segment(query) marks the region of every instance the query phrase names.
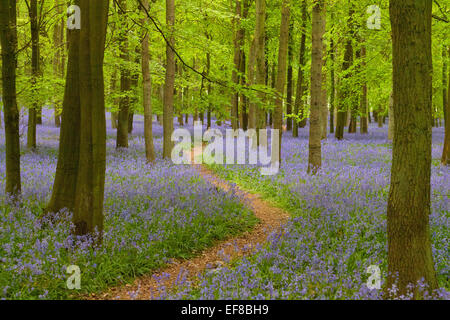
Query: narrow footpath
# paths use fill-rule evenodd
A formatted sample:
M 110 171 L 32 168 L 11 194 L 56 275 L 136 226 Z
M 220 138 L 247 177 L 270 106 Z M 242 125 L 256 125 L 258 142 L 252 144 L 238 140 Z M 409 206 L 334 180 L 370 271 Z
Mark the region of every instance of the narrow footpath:
M 261 199 L 259 195 L 251 194 L 236 187 L 238 192 L 242 197 L 246 205 L 252 210 L 254 214 L 260 221 L 253 229 L 240 235 L 220 242 L 216 245 L 205 250 L 197 256 L 191 259 L 186 260 L 176 259 L 164 268 L 153 273 L 137 278 L 132 285 L 128 284 L 124 286 L 114 287 L 103 293 L 98 295 L 93 294 L 87 299 L 98 300 L 120 299 L 123 300 L 133 299 L 140 300 L 147 300 L 158 297 L 163 289 L 170 292 L 180 275 L 185 277 L 189 281 L 194 281 L 198 274 L 206 270 L 213 270 L 217 268 L 225 266 L 228 261 L 245 256 L 254 252 L 258 245 L 264 245 L 269 234 L 280 229 L 283 224 L 289 219 L 289 214 L 285 211 L 272 205 L 266 201 Z M 203 178 L 224 191 L 229 192 L 232 187 L 229 183 L 219 178 L 210 170 L 203 165 L 195 165 L 200 174 Z

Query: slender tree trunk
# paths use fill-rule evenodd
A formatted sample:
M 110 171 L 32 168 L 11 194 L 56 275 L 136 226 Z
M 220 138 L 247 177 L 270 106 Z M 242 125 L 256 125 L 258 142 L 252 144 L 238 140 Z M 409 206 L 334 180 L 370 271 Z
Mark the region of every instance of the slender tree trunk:
M 117 69 L 114 69 L 112 74 L 111 77 L 110 88 L 111 94 L 115 94 L 116 93 L 117 85 Z M 117 112 L 111 111 L 111 125 L 112 129 L 117 129 L 118 124 L 117 121 L 118 116 Z M 119 103 L 118 99 L 114 98 L 113 101 L 114 107 Z
M 169 44 L 166 45 L 166 70 L 164 92 L 163 128 L 163 158 L 170 159 L 173 145 L 171 139 L 173 128 L 173 120 L 174 98 L 175 70 L 175 55 L 172 49 L 175 44 L 174 32 L 175 18 L 175 0 L 166 0 L 166 21 L 169 32 Z
M 5 193 L 17 198 L 21 191 L 20 160 L 19 118 L 17 105 L 16 84 L 16 76 L 17 58 L 16 54 L 17 48 L 16 0 L 4 0 L 0 2 L 0 35 L 2 63 L 2 88 L 5 130 L 5 146 L 6 180 Z
M 63 69 L 63 63 L 64 41 L 64 21 L 62 18 L 60 23 L 56 23 L 53 30 L 53 43 L 54 49 L 53 72 L 56 78 L 64 78 Z M 61 127 L 61 115 L 60 117 L 61 102 L 60 97 L 54 99 L 54 122 L 56 127 Z M 61 0 L 55 0 L 56 11 L 59 16 L 62 12 Z
M 287 120 L 286 127 L 287 131 L 291 131 L 293 122 L 291 117 L 292 113 L 292 107 L 293 85 L 293 65 L 292 67 L 293 60 L 293 21 L 291 20 L 289 28 L 289 33 L 288 56 L 288 60 L 287 83 L 287 87 L 286 110 Z
M 274 90 L 276 87 L 276 81 L 277 67 L 275 63 L 273 63 L 272 68 L 271 74 L 272 78 L 271 86 Z M 273 127 L 273 116 L 274 112 L 272 109 L 269 113 L 269 126 Z M 275 98 L 274 101 L 272 102 L 275 102 Z
M 314 3 L 312 17 L 312 50 L 311 73 L 311 102 L 310 123 L 309 146 L 308 173 L 314 174 L 320 169 L 322 160 L 321 157 L 321 137 L 322 131 L 320 118 L 322 98 L 323 74 L 323 48 L 323 38 L 325 31 L 326 8 L 325 7 L 325 0 L 314 0 Z
M 80 88 L 81 121 L 80 134 L 80 152 L 73 220 L 75 227 L 75 233 L 79 235 L 92 234 L 98 230 L 101 239 L 103 228 L 103 208 L 106 162 L 106 126 L 104 92 L 103 63 L 109 4 L 109 0 L 100 0 L 94 1 L 80 0 L 81 15 L 79 76 Z
M 255 84 L 255 77 L 256 55 L 257 48 L 256 39 L 256 34 L 255 32 L 252 42 L 250 46 L 249 53 L 247 77 L 247 82 L 246 84 L 250 87 Z M 257 105 L 255 101 L 250 101 L 248 105 L 249 106 L 248 111 L 248 128 L 252 129 L 256 129 L 256 109 Z
M 130 101 L 130 105 L 128 117 L 128 134 L 131 134 L 133 131 L 134 119 L 135 107 L 138 102 L 138 98 L 136 94 L 138 88 L 139 80 L 139 72 L 135 70 L 133 70 L 133 72 L 130 78 L 131 89 L 133 93 L 129 101 Z M 135 62 L 138 66 L 141 62 L 141 57 L 140 57 L 142 49 L 142 45 L 137 45 L 135 48 Z
M 364 44 L 361 49 L 361 68 L 364 70 L 362 76 L 363 77 L 362 84 L 362 90 L 360 106 L 361 115 L 360 132 L 362 134 L 367 134 L 368 132 L 368 112 L 367 91 L 368 93 L 367 84 L 367 80 L 365 75 L 366 67 L 366 47 Z
M 383 116 L 380 111 L 379 113 L 378 111 L 377 115 L 378 127 L 381 128 L 383 127 L 383 122 L 384 124 L 383 117 Z
M 334 40 L 332 37 L 330 40 L 330 59 L 331 63 L 330 70 L 330 120 L 330 133 L 334 134 L 335 130 L 334 124 L 335 120 L 334 118 L 335 108 L 335 89 L 336 91 L 335 84 L 335 51 L 336 49 L 334 44 Z
M 338 97 L 337 120 L 335 135 L 336 139 L 341 140 L 344 138 L 344 129 L 347 121 L 348 105 L 346 102 L 353 93 L 349 87 L 348 80 L 351 76 L 350 72 L 347 72 L 341 81 L 340 87 L 338 91 Z M 348 23 L 349 27 L 349 31 L 348 38 L 346 42 L 345 50 L 344 55 L 344 61 L 342 67 L 342 72 L 348 71 L 352 67 L 353 63 L 353 49 L 352 40 L 355 33 L 353 27 L 353 20 L 354 10 L 352 5 L 350 2 L 349 17 Z M 351 101 L 350 104 L 353 108 Z
M 127 24 L 127 13 L 125 12 L 127 9 L 126 0 L 119 0 L 120 7 L 118 8 L 119 12 L 119 17 L 121 32 L 119 36 L 120 60 L 121 58 L 122 64 L 120 70 L 121 75 L 120 80 L 120 89 L 123 96 L 120 98 L 119 105 L 118 120 L 116 146 L 118 148 L 128 148 L 128 132 L 129 116 L 130 100 L 131 80 L 130 71 L 126 64 L 130 59 L 128 45 L 129 47 Z
M 306 120 L 304 108 L 304 103 L 303 98 L 305 86 L 304 83 L 304 69 L 306 62 L 305 58 L 306 38 L 307 9 L 307 0 L 302 0 L 302 14 L 301 39 L 299 55 L 299 62 L 298 75 L 296 95 L 295 101 L 294 110 L 295 115 L 300 116 L 301 120 L 299 121 L 295 120 L 293 126 L 293 136 L 298 138 L 298 127 L 302 128 L 306 126 Z
M 267 62 L 265 54 L 266 50 L 265 42 L 266 40 L 266 32 L 265 28 L 266 18 L 266 0 L 256 0 L 256 22 L 255 31 L 256 53 L 256 84 L 263 86 L 267 83 L 268 79 L 267 74 Z M 266 123 L 265 112 L 263 108 L 257 107 L 256 110 L 256 129 L 262 129 L 266 127 Z M 265 93 L 258 93 L 258 97 L 261 102 L 265 102 L 266 98 Z M 259 130 L 257 130 L 258 136 L 258 145 L 259 143 Z
M 416 285 L 422 278 L 432 291 L 438 287 L 434 266 L 431 244 L 429 223 L 430 209 L 431 143 L 431 117 L 430 110 L 432 103 L 432 77 L 431 22 L 432 0 L 417 1 L 413 0 L 390 0 L 390 14 L 393 42 L 393 91 L 395 126 L 390 190 L 389 194 L 387 214 L 388 256 L 388 274 L 386 290 L 391 289 L 394 283 L 398 289 L 396 296 L 406 294 L 408 284 Z M 415 297 L 420 297 L 416 286 Z
M 327 75 L 325 71 L 322 71 L 322 82 L 321 93 L 320 114 L 321 136 L 322 141 L 327 138 L 328 114 L 329 111 L 328 108 L 327 81 Z M 322 53 L 323 59 L 323 67 L 327 66 L 326 65 L 327 54 L 327 49 L 326 42 L 322 41 L 323 45 L 323 49 Z M 324 34 L 326 31 L 326 13 L 323 17 L 323 22 Z M 326 1 L 323 5 L 326 6 Z
M 247 98 L 244 93 L 240 93 L 240 109 L 238 113 L 239 120 L 238 123 L 245 132 L 248 128 L 248 102 Z M 241 53 L 240 63 L 241 63 L 240 67 L 240 71 L 242 76 L 240 78 L 241 84 L 242 86 L 246 85 L 246 79 L 245 75 L 246 67 L 246 55 L 244 50 L 242 50 Z
M 29 109 L 28 125 L 27 136 L 27 147 L 32 150 L 36 150 L 36 138 L 37 110 L 39 109 L 38 100 L 38 92 L 37 88 L 36 88 L 39 76 L 39 32 L 38 9 L 38 5 L 37 0 L 30 0 L 30 10 L 29 14 L 30 18 L 32 49 L 31 67 L 32 69 L 32 89 L 34 101 Z
M 253 41 L 251 45 L 248 70 L 248 85 L 251 86 L 255 84 L 261 85 L 265 85 L 266 78 L 265 65 L 265 30 L 266 8 L 265 0 L 256 0 L 256 21 Z M 258 103 L 251 101 L 249 105 L 248 127 L 254 129 L 262 128 L 264 120 L 261 114 L 263 113 L 258 107 Z M 264 95 L 258 92 L 258 99 L 262 102 L 264 99 Z M 256 144 L 252 146 L 256 148 Z
M 148 163 L 154 162 L 155 158 L 155 154 L 153 141 L 152 128 L 152 103 L 151 99 L 152 91 L 152 82 L 149 65 L 150 58 L 149 43 L 149 36 L 148 32 L 145 32 L 142 41 L 142 45 L 141 64 L 143 79 L 143 97 L 144 119 L 144 133 L 145 145 L 146 159 Z M 149 8 L 148 0 L 143 0 L 144 8 L 140 9 L 144 11 L 143 15 L 146 17 L 141 19 L 141 23 L 144 24 L 148 23 L 148 18 L 146 14 Z
M 388 140 L 393 141 L 394 137 L 395 129 L 395 121 L 394 108 L 393 93 L 391 93 L 390 97 L 388 113 L 389 114 L 388 133 Z
M 278 56 L 278 67 L 276 85 L 276 89 L 277 95 L 275 103 L 275 108 L 273 118 L 274 129 L 279 131 L 279 150 L 278 159 L 271 159 L 275 164 L 278 160 L 281 164 L 281 147 L 283 128 L 282 129 L 283 121 L 283 99 L 286 80 L 287 66 L 287 55 L 289 38 L 290 12 L 290 0 L 283 0 L 282 5 L 282 9 Z M 275 158 L 273 154 L 271 158 Z
M 236 0 L 235 8 L 235 17 L 233 23 L 235 29 L 234 48 L 234 67 L 232 75 L 232 81 L 237 87 L 241 82 L 240 78 L 239 73 L 241 69 L 241 64 L 242 48 L 244 39 L 245 31 L 241 26 L 242 4 L 242 0 Z M 239 93 L 233 91 L 231 101 L 231 119 L 232 127 L 235 131 L 238 127 L 239 111 Z
M 446 103 L 445 109 L 444 110 L 445 132 L 445 136 L 443 152 L 441 162 L 445 165 L 450 166 L 450 73 L 449 71 L 448 88 L 447 93 L 448 97 Z M 448 55 L 450 58 L 450 47 L 448 47 Z
M 208 129 L 211 128 L 211 104 L 209 101 L 207 111 L 207 127 Z M 211 65 L 211 56 L 209 50 L 206 55 L 207 69 L 207 73 L 208 77 L 210 75 Z M 212 86 L 211 87 L 211 82 L 208 82 L 208 96 L 212 95 L 211 94 Z M 208 33 L 207 32 L 206 38 L 210 40 Z M 210 99 L 207 100 L 210 101 Z
M 183 126 L 184 124 L 183 112 L 184 110 L 184 100 L 183 89 L 180 85 L 180 87 L 178 91 L 178 103 L 179 107 L 178 114 L 178 122 L 179 126 Z M 178 75 L 181 80 L 183 77 L 183 69 L 182 64 L 178 69 Z M 210 87 L 210 82 L 209 85 Z

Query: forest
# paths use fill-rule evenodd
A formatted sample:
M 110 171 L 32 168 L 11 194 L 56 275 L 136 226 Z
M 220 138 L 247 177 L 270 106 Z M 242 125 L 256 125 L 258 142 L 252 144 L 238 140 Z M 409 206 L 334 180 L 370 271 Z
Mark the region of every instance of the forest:
M 0 300 L 450 300 L 450 0 L 4 0 L 0 1 Z

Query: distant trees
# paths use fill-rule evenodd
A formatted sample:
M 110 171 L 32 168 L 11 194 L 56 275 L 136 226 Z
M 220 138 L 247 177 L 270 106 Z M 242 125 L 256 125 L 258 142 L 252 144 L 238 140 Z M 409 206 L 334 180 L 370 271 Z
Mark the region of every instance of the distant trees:
M 413 0 L 390 0 L 390 14 L 393 44 L 393 111 L 395 119 L 391 181 L 387 212 L 388 258 L 388 275 L 386 289 L 386 294 L 389 298 L 389 290 L 394 284 L 398 290 L 394 296 L 405 294 L 408 290 L 408 285 L 414 285 L 414 297 L 421 297 L 416 283 L 423 279 L 432 291 L 438 287 L 434 266 L 431 244 L 429 222 L 430 208 L 431 144 L 432 68 L 431 27 L 432 0 L 417 1 Z

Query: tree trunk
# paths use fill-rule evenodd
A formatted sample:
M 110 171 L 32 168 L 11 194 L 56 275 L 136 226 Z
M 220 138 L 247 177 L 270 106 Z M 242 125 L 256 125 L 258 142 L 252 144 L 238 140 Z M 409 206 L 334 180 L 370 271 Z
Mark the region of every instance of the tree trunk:
M 383 114 L 382 116 L 381 112 L 378 112 L 377 116 L 378 126 L 380 128 L 384 127 L 383 126 Z
M 238 123 L 245 132 L 248 128 L 248 102 L 247 98 L 243 92 L 240 95 L 240 109 L 238 113 L 239 120 Z M 240 71 L 242 75 L 240 78 L 241 84 L 242 86 L 246 85 L 246 79 L 245 75 L 246 67 L 246 55 L 244 50 L 243 49 L 241 53 L 240 64 Z
M 337 120 L 335 134 L 336 139 L 341 140 L 344 138 L 344 129 L 347 121 L 348 105 L 346 102 L 352 94 L 352 91 L 349 87 L 348 80 L 351 76 L 351 72 L 347 72 L 341 81 L 340 87 L 338 91 L 338 97 Z M 350 2 L 349 17 L 348 23 L 349 27 L 349 31 L 348 38 L 346 42 L 345 50 L 344 55 L 344 61 L 342 67 L 342 71 L 345 72 L 351 68 L 353 64 L 353 49 L 352 40 L 355 33 L 353 27 L 353 20 L 354 10 L 352 5 Z
M 233 23 L 235 29 L 234 46 L 234 67 L 232 75 L 232 81 L 237 87 L 241 82 L 240 78 L 239 73 L 241 69 L 241 63 L 242 49 L 245 31 L 241 26 L 242 4 L 242 0 L 236 0 L 235 17 Z M 238 127 L 239 111 L 239 94 L 237 91 L 233 91 L 231 99 L 231 119 L 232 127 L 235 131 Z
M 278 67 L 276 85 L 276 92 L 277 94 L 273 118 L 274 129 L 279 131 L 279 150 L 278 159 L 272 155 L 272 160 L 275 164 L 278 160 L 281 164 L 281 147 L 283 128 L 282 129 L 283 121 L 283 99 L 286 80 L 287 66 L 287 56 L 289 37 L 290 13 L 290 0 L 283 0 L 282 5 L 282 11 L 279 42 L 278 61 Z
M 391 176 L 391 185 L 389 194 L 387 214 L 388 256 L 388 275 L 386 291 L 395 283 L 398 289 L 396 296 L 406 294 L 408 284 L 416 285 L 422 278 L 432 291 L 438 286 L 434 267 L 429 226 L 430 206 L 431 147 L 432 143 L 431 136 L 432 77 L 431 22 L 432 0 L 419 1 L 411 0 L 390 0 L 390 14 L 393 42 L 393 92 L 395 127 Z M 415 297 L 421 297 L 416 286 Z
M 331 85 L 330 90 L 330 133 L 334 134 L 335 130 L 334 124 L 335 120 L 334 118 L 335 108 L 335 89 L 336 91 L 335 84 L 335 52 L 336 48 L 335 47 L 333 38 L 331 38 L 330 41 L 330 58 L 331 62 L 330 73 L 330 81 Z
M 447 95 L 448 95 L 444 112 L 445 131 L 445 135 L 443 151 L 441 162 L 445 165 L 450 166 L 450 71 L 449 73 L 448 86 Z M 448 54 L 450 58 L 450 46 L 448 49 Z
M 38 9 L 38 5 L 37 0 L 30 0 L 30 10 L 29 14 L 30 18 L 31 33 L 32 51 L 31 63 L 32 73 L 32 96 L 34 97 L 32 105 L 29 109 L 28 125 L 27 136 L 27 147 L 32 150 L 36 150 L 36 135 L 37 113 L 38 108 L 39 110 L 38 100 L 39 102 L 38 95 L 37 84 L 39 76 L 39 32 Z
M 16 76 L 17 58 L 16 54 L 17 46 L 16 0 L 5 0 L 0 2 L 0 39 L 2 48 L 1 52 L 2 60 L 2 80 L 5 133 L 5 147 L 6 179 L 5 193 L 17 198 L 21 191 L 20 162 L 19 116 L 17 105 L 16 86 Z
M 265 44 L 266 38 L 266 32 L 265 28 L 266 18 L 266 0 L 256 0 L 256 23 L 255 30 L 256 52 L 256 84 L 262 86 L 266 85 L 268 80 L 267 73 L 267 64 L 265 52 L 266 52 L 266 48 Z M 262 129 L 266 127 L 266 120 L 264 108 L 256 107 L 256 129 Z M 258 93 L 258 98 L 262 104 L 266 99 L 265 93 Z M 259 130 L 257 130 L 258 136 L 258 145 L 259 143 Z
M 255 84 L 264 86 L 266 81 L 265 62 L 265 30 L 266 8 L 265 0 L 256 0 L 256 21 L 254 35 L 250 50 L 250 54 L 248 70 L 248 85 L 251 86 Z M 248 127 L 254 129 L 262 128 L 265 122 L 263 116 L 263 111 L 259 109 L 258 104 L 265 100 L 264 94 L 258 93 L 259 103 L 253 101 L 249 103 Z M 255 143 L 252 147 L 256 147 Z
M 320 114 L 321 136 L 322 141 L 327 138 L 328 115 L 328 107 L 327 84 L 327 75 L 325 71 L 322 71 L 322 82 L 321 93 Z M 326 67 L 326 63 L 327 55 L 326 57 L 327 49 L 326 42 L 322 41 L 323 45 L 323 49 L 322 53 L 323 59 L 323 67 Z M 322 16 L 323 22 L 324 34 L 326 31 L 326 15 Z M 326 6 L 326 4 L 323 5 Z
M 145 145 L 146 159 L 148 163 L 154 162 L 155 158 L 156 158 L 154 148 L 152 130 L 152 103 L 151 99 L 152 91 L 152 81 L 149 66 L 150 57 L 149 44 L 149 36 L 148 32 L 144 32 L 142 43 L 141 65 L 143 78 L 143 98 L 144 120 L 144 135 Z M 148 0 L 143 0 L 143 6 L 145 7 L 140 9 L 144 11 L 143 15 L 146 17 L 141 19 L 141 22 L 144 26 L 149 20 L 146 14 L 149 8 Z
M 80 132 L 81 128 L 80 107 L 80 80 L 79 76 L 80 44 L 80 31 L 75 29 L 73 30 L 68 30 L 67 37 L 69 49 L 68 54 L 68 61 L 66 77 L 65 89 L 61 119 L 61 127 L 60 131 L 58 160 L 52 192 L 51 199 L 45 211 L 56 213 L 65 208 L 73 212 L 75 205 L 75 197 L 80 149 Z M 75 3 L 79 6 L 79 0 Z
M 302 0 L 302 14 L 301 39 L 299 55 L 299 60 L 298 75 L 296 95 L 295 101 L 294 110 L 295 115 L 300 116 L 301 120 L 299 121 L 295 120 L 293 126 L 293 136 L 298 138 L 298 127 L 302 128 L 306 126 L 306 120 L 305 116 L 303 96 L 305 87 L 304 82 L 305 82 L 304 69 L 306 62 L 305 58 L 306 38 L 307 9 L 307 0 Z
M 363 76 L 362 85 L 362 90 L 360 106 L 361 115 L 360 126 L 360 133 L 363 134 L 367 134 L 368 132 L 368 110 L 367 93 L 368 91 L 367 86 L 367 82 L 365 74 L 365 71 L 363 71 L 362 78 Z M 361 49 L 361 68 L 364 70 L 366 69 L 366 47 L 364 44 Z
M 128 134 L 131 134 L 133 132 L 134 118 L 135 107 L 138 102 L 138 98 L 136 93 L 138 88 L 139 80 L 139 71 L 135 70 L 134 69 L 130 79 L 131 88 L 132 92 L 129 94 L 133 93 L 129 101 L 130 101 L 130 105 L 128 117 Z M 137 45 L 135 48 L 135 62 L 138 66 L 141 62 L 141 57 L 140 57 L 142 49 L 142 45 Z
M 311 73 L 311 102 L 310 123 L 309 146 L 308 173 L 314 174 L 320 169 L 322 160 L 321 157 L 321 140 L 322 130 L 320 118 L 321 109 L 321 105 L 323 102 L 322 92 L 323 80 L 323 65 L 324 61 L 323 56 L 323 51 L 324 47 L 323 42 L 323 38 L 325 31 L 326 8 L 325 7 L 325 0 L 315 0 L 314 3 L 312 15 L 312 50 Z
M 293 69 L 292 65 L 293 61 L 293 21 L 291 20 L 289 28 L 289 32 L 288 53 L 288 65 L 287 78 L 287 82 L 286 113 L 287 117 L 286 122 L 286 130 L 291 132 L 293 122 L 291 117 L 292 113 L 292 107 L 293 85 Z
M 119 12 L 119 17 L 121 31 L 119 37 L 120 58 L 122 62 L 120 70 L 121 74 L 120 81 L 120 86 L 122 97 L 120 98 L 119 105 L 118 120 L 116 146 L 118 148 L 128 148 L 128 132 L 129 116 L 130 100 L 131 80 L 130 71 L 126 64 L 130 59 L 129 52 L 129 44 L 127 32 L 127 13 L 125 12 L 127 9 L 126 0 L 119 0 L 120 8 L 118 8 Z
M 388 113 L 389 113 L 388 133 L 388 139 L 389 141 L 393 141 L 395 132 L 395 122 L 394 109 L 393 93 L 391 93 L 390 97 Z
M 75 234 L 82 235 L 98 232 L 101 240 L 103 229 L 103 208 L 106 162 L 106 126 L 105 111 L 103 65 L 107 23 L 109 0 L 98 0 L 93 2 L 88 0 L 80 0 L 81 15 L 79 76 L 80 88 L 81 121 L 80 134 L 80 152 L 73 220 L 75 227 Z
M 53 71 L 55 78 L 63 78 L 64 76 L 63 58 L 64 54 L 64 30 L 65 28 L 64 19 L 61 19 L 60 23 L 56 23 L 53 30 L 53 44 L 54 48 Z M 61 101 L 59 97 L 54 97 L 54 122 L 56 127 L 61 127 Z M 57 13 L 59 16 L 62 12 L 61 0 L 56 0 L 55 4 Z
M 117 83 L 117 69 L 114 69 L 110 80 L 110 94 L 114 94 L 116 93 Z M 112 110 L 111 111 L 111 125 L 112 129 L 117 129 L 118 124 L 117 122 L 118 114 Z M 114 98 L 113 100 L 114 108 L 118 103 L 118 99 Z
M 163 121 L 163 157 L 168 160 L 171 156 L 173 143 L 171 140 L 173 129 L 173 120 L 174 98 L 175 70 L 175 55 L 172 49 L 175 44 L 174 34 L 175 16 L 175 4 L 174 0 L 166 0 L 166 21 L 169 32 L 168 40 L 169 44 L 166 45 L 166 70 L 164 92 Z

